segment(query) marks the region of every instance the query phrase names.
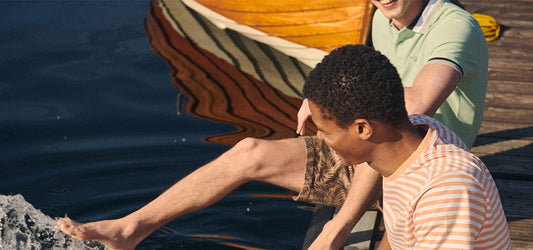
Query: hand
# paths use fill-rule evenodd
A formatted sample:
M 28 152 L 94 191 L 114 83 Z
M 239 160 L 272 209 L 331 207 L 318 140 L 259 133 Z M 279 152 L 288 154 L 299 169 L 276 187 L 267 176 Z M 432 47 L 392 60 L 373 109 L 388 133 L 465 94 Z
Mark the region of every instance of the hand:
M 298 112 L 297 117 L 298 123 L 296 133 L 300 135 L 304 135 L 305 131 L 305 123 L 307 119 L 311 116 L 311 110 L 310 112 L 309 105 L 307 97 L 306 99 L 304 99 L 300 108 Z
M 322 232 L 318 236 L 313 242 L 309 248 L 309 250 L 326 250 L 328 249 L 333 250 L 337 250 L 343 248 L 351 231 L 351 228 L 343 228 L 345 227 L 335 225 L 334 219 L 331 220 L 324 225 Z

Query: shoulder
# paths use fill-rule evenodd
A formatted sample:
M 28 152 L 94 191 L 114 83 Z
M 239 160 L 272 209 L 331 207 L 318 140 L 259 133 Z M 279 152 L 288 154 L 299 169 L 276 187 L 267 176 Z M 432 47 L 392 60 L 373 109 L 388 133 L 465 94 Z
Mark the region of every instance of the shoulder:
M 409 117 L 412 123 L 417 126 L 423 126 L 427 128 L 427 132 L 426 137 L 431 136 L 431 143 L 426 147 L 424 153 L 419 157 L 418 164 L 421 171 L 427 171 L 426 175 L 428 179 L 433 179 L 448 171 L 452 171 L 456 173 L 460 173 L 471 176 L 475 180 L 482 180 L 491 175 L 488 170 L 480 159 L 469 151 L 465 143 L 453 132 L 440 122 L 431 117 L 424 115 L 410 115 Z
M 445 2 L 441 8 L 439 14 L 435 20 L 431 25 L 428 31 L 427 35 L 436 38 L 447 40 L 462 40 L 476 42 L 481 38 L 485 39 L 480 26 L 476 19 L 467 11 L 451 3 Z
M 427 126 L 429 130 L 435 131 L 435 138 L 433 142 L 434 146 L 441 145 L 452 145 L 466 151 L 469 149 L 464 142 L 452 131 L 448 128 L 442 123 L 431 117 L 425 115 L 419 114 L 415 114 L 409 116 L 410 121 L 416 126 Z
M 436 21 L 444 20 L 449 22 L 467 24 L 473 25 L 477 23 L 476 19 L 467 11 L 460 7 L 452 3 L 445 1 L 439 10 L 438 16 Z

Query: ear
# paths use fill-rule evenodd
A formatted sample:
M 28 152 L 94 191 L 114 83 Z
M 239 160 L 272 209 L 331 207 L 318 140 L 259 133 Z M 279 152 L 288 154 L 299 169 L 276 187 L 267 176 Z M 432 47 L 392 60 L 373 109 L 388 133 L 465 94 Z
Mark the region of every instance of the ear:
M 352 125 L 354 131 L 358 136 L 361 140 L 368 140 L 372 137 L 374 130 L 373 125 L 366 119 L 356 119 Z

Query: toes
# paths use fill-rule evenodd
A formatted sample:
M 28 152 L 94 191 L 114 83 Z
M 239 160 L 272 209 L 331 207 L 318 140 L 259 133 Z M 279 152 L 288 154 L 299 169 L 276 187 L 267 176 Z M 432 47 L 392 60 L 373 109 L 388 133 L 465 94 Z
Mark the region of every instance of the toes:
M 79 224 L 67 217 L 59 219 L 58 219 L 56 223 L 61 231 L 75 238 L 78 238 L 79 236 L 76 232 L 78 231 L 77 228 L 79 225 Z
M 58 225 L 59 229 L 68 234 L 70 234 L 71 229 L 70 226 L 71 226 L 70 219 L 66 217 L 67 218 L 62 218 L 57 220 L 56 223 Z

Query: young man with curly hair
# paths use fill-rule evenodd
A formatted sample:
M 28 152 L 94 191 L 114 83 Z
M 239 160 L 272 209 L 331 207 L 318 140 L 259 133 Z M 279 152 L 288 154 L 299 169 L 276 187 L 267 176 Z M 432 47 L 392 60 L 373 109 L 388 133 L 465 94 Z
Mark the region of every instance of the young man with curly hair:
M 488 76 L 488 48 L 483 34 L 477 22 L 468 12 L 447 0 L 371 0 L 378 9 L 374 15 L 372 26 L 372 43 L 375 48 L 386 56 L 397 69 L 404 87 L 406 109 L 409 114 L 423 114 L 431 116 L 443 123 L 460 137 L 468 148 L 472 147 L 482 120 Z M 349 171 L 355 171 L 351 186 L 346 187 L 347 193 L 336 194 L 342 205 L 341 210 L 324 228 L 312 245 L 318 249 L 323 249 L 333 246 L 339 246 L 339 242 L 345 242 L 349 234 L 348 228 L 353 227 L 361 216 L 361 212 L 373 198 L 374 193 L 379 192 L 381 178 L 379 174 L 371 169 L 362 166 Z M 315 164 L 326 164 L 337 165 L 337 169 L 342 169 L 342 164 L 327 147 L 323 147 Z M 298 114 L 298 133 L 304 135 L 304 122 L 310 114 L 306 99 Z
M 59 220 L 58 224 L 62 230 L 78 238 L 98 240 L 111 248 L 132 249 L 143 239 L 158 228 L 180 216 L 206 207 L 216 202 L 245 182 L 253 180 L 267 182 L 296 192 L 295 200 L 307 201 L 310 197 L 322 204 L 342 207 L 338 213 L 324 228 L 311 247 L 315 249 L 337 249 L 344 244 L 352 228 L 364 213 L 369 205 L 381 195 L 381 174 L 366 164 L 347 168 L 335 152 L 315 136 L 274 141 L 246 138 L 218 158 L 202 167 L 178 182 L 159 197 L 139 210 L 123 218 L 115 220 L 81 224 L 68 220 Z M 405 103 L 408 114 L 420 113 L 437 117 L 451 127 L 454 132 L 465 134 L 464 139 L 470 147 L 479 127 L 487 76 L 487 50 L 483 35 L 472 17 L 463 10 L 457 9 L 444 0 L 371 0 L 378 7 L 373 24 L 372 34 L 374 46 L 386 56 L 399 68 L 405 94 Z M 306 169 L 329 167 L 334 170 L 326 177 L 305 175 Z M 311 195 L 318 189 L 328 190 L 330 185 L 341 186 L 319 197 Z M 299 115 L 299 121 L 305 121 L 310 110 L 303 105 L 303 115 Z M 316 180 L 330 180 L 318 186 L 308 186 Z M 459 145 L 465 146 L 458 138 L 454 137 Z M 451 31 L 458 33 L 445 34 L 440 31 Z M 360 154 L 369 153 L 361 148 Z M 303 133 L 301 125 L 297 132 Z M 467 125 L 457 127 L 452 124 Z
M 459 138 L 441 123 L 425 115 L 407 115 L 400 78 L 385 56 L 365 46 L 347 46 L 332 52 L 310 74 L 304 86 L 304 96 L 308 98 L 313 120 L 318 129 L 316 137 L 335 151 L 345 166 L 366 164 L 383 176 L 383 213 L 387 233 L 379 249 L 439 249 L 511 249 L 507 223 L 496 186 L 488 170 L 478 158 L 469 152 Z M 335 188 L 343 185 L 332 185 L 325 189 L 315 188 L 308 200 L 313 201 L 313 197 L 322 197 L 335 192 Z M 330 170 L 320 168 L 308 168 L 306 176 L 316 177 Z M 322 185 L 317 178 L 304 186 Z

